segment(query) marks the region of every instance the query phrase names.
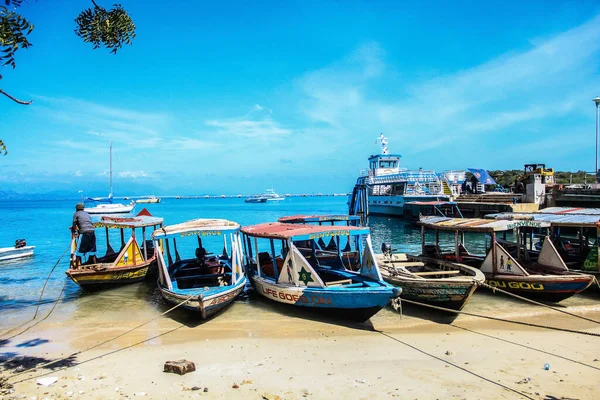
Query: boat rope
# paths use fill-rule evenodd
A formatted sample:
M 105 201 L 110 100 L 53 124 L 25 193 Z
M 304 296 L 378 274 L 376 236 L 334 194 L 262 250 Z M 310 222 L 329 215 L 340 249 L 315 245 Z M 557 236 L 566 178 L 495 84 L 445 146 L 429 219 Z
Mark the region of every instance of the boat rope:
M 11 332 L 22 327 L 27 324 L 36 319 L 45 289 L 50 278 L 56 268 L 69 249 L 72 247 L 70 242 L 68 246 L 65 250 L 54 265 L 48 275 L 45 281 L 38 299 L 33 317 L 29 320 L 24 322 L 17 326 L 9 329 L 3 333 L 3 335 Z M 65 285 L 61 291 L 58 298 L 54 302 L 55 305 L 50 312 L 43 318 L 46 319 L 54 309 L 56 305 L 66 286 L 66 281 Z M 19 334 L 6 338 L 2 339 L 8 339 L 13 338 L 19 335 Z M 30 327 L 26 329 L 27 331 Z M 20 332 L 22 333 L 26 331 Z
M 122 333 L 98 343 L 73 353 L 67 356 L 48 362 L 8 376 L 5 381 L 7 381 L 23 374 L 32 372 L 36 370 L 50 366 L 69 359 L 83 353 L 101 346 L 115 340 L 132 332 L 160 318 L 190 301 L 195 297 L 197 297 L 197 293 L 188 297 L 173 307 L 156 316 Z M 16 383 L 31 379 L 33 378 L 31 377 L 12 383 Z
M 375 329 L 375 332 L 379 333 L 384 336 L 390 339 L 400 343 L 410 348 L 444 363 L 452 366 L 465 372 L 502 388 L 505 390 L 512 392 L 526 399 L 535 400 L 535 398 L 531 397 L 524 393 L 503 384 L 495 381 L 489 378 L 487 378 L 477 373 L 459 365 L 435 355 L 425 351 L 419 348 L 404 341 L 394 337 L 389 334 L 384 332 L 380 330 Z M 403 301 L 407 301 L 404 298 Z
M 493 293 L 498 292 L 511 296 L 530 303 L 548 308 L 553 310 L 559 312 L 578 318 L 591 322 L 598 324 L 600 324 L 600 321 L 599 321 L 579 315 L 572 313 L 568 311 L 559 309 L 559 308 L 548 305 L 510 292 L 494 287 L 482 282 L 477 282 L 478 286 L 484 287 L 491 290 Z
M 519 321 L 489 316 L 462 311 L 452 309 L 428 304 L 415 301 L 404 298 L 401 302 L 405 302 L 442 311 L 443 311 L 477 317 L 487 319 L 516 324 L 539 328 L 554 330 L 570 333 L 600 337 L 600 333 L 581 331 L 555 327 L 546 325 L 542 325 Z
M 53 307 L 51 309 L 43 318 L 37 321 L 20 332 L 11 336 L 2 338 L 2 340 L 10 340 L 16 337 L 21 335 L 26 332 L 30 329 L 36 326 L 48 318 L 56 308 L 68 282 L 65 277 L 65 282 L 58 297 L 54 301 Z M 13 328 L 11 331 L 15 330 L 17 328 Z M 21 327 L 27 323 L 19 325 L 22 326 Z M 34 321 L 32 320 L 26 322 Z
M 550 352 L 519 343 L 506 339 L 480 332 L 467 328 L 450 323 L 452 324 L 448 325 L 465 331 L 491 338 L 508 343 L 528 349 L 556 357 L 568 361 L 582 365 L 600 371 L 600 367 L 593 366 L 580 361 L 576 360 Z
M 56 369 L 33 376 L 21 379 L 7 384 L 12 385 L 16 384 L 41 377 L 74 367 L 81 365 L 88 362 L 93 361 L 136 346 L 147 342 L 156 338 L 164 336 L 173 332 L 185 326 L 184 324 L 180 324 L 180 325 L 174 328 L 162 333 L 151 337 L 126 346 L 118 348 L 91 358 L 65 366 L 61 368 Z M 2 387 L 2 378 L 0 378 L 0 387 Z M 11 377 L 5 379 L 7 380 L 11 378 Z M 36 368 L 42 368 L 40 366 Z

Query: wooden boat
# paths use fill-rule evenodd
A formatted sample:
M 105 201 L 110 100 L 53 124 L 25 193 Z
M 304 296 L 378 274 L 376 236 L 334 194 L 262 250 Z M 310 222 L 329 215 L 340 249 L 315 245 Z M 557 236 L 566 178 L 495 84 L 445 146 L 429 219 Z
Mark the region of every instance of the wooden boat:
M 401 297 L 423 303 L 457 310 L 461 310 L 468 302 L 478 285 L 486 280 L 483 273 L 477 269 L 466 265 L 428 257 L 409 255 L 403 257 L 390 253 L 378 255 L 378 259 L 382 275 L 385 281 L 394 285 L 402 287 Z
M 161 199 L 153 195 L 145 198 L 141 198 L 136 200 L 136 204 L 145 204 L 160 203 Z
M 342 214 L 325 214 L 323 215 L 299 215 L 287 216 L 279 218 L 277 222 L 286 223 L 312 225 L 351 226 L 361 226 L 361 219 L 359 216 Z M 327 244 L 321 237 L 317 240 L 315 249 L 316 255 L 320 262 L 325 262 L 327 265 L 327 260 L 336 260 L 338 257 L 337 245 L 336 240 L 332 237 Z M 357 251 L 353 251 L 348 246 L 341 250 L 343 259 L 347 262 L 347 268 L 355 271 L 360 269 L 359 254 Z M 298 244 L 297 247 L 303 255 L 310 256 L 312 249 L 301 244 Z
M 76 283 L 84 288 L 95 289 L 111 285 L 131 283 L 142 280 L 149 276 L 156 276 L 155 251 L 151 240 L 146 240 L 146 228 L 155 229 L 163 224 L 162 218 L 152 216 L 145 208 L 136 217 L 124 218 L 109 216 L 104 216 L 92 221 L 94 228 L 99 230 L 104 229 L 106 238 L 106 254 L 94 260 L 90 256 L 87 262 L 80 263 L 77 256 L 77 237 L 72 233 L 72 245 L 70 267 L 66 274 Z M 119 230 L 121 244 L 118 251 L 113 250 L 110 242 L 111 230 Z M 131 237 L 125 242 L 125 229 L 131 229 Z M 141 248 L 135 230 L 141 230 L 142 243 Z
M 0 248 L 0 261 L 5 261 L 28 257 L 32 257 L 34 253 L 35 246 L 27 246 L 25 239 L 17 239 L 13 247 Z
M 559 302 L 586 289 L 594 281 L 591 275 L 569 271 L 547 234 L 550 227 L 550 222 L 523 220 L 496 220 L 469 218 L 422 217 L 419 223 L 422 227 L 423 252 L 430 254 L 437 258 L 460 262 L 466 260 L 475 265 L 483 258 L 478 268 L 485 274 L 487 284 L 525 297 L 553 302 Z M 490 248 L 485 257 L 477 257 L 465 251 L 464 232 L 477 232 L 487 234 L 491 237 Z M 454 255 L 442 252 L 439 247 L 439 231 L 454 231 Z M 533 230 L 543 231 L 543 245 L 538 257 L 534 260 L 527 248 L 533 237 Z M 425 229 L 433 229 L 436 233 L 436 243 L 432 250 L 425 247 Z M 513 243 L 497 238 L 498 232 L 512 232 L 515 239 Z
M 348 226 L 319 226 L 287 224 L 276 222 L 243 227 L 245 252 L 246 270 L 257 293 L 276 302 L 317 310 L 361 322 L 368 319 L 401 293 L 401 289 L 392 286 L 383 281 L 372 249 L 369 228 Z M 316 241 L 323 238 L 334 238 L 337 244 L 337 249 L 341 249 L 345 241 L 356 248 L 360 255 L 360 270 L 352 271 L 342 257 L 342 252 L 338 250 L 336 259 L 330 259 L 325 263 L 316 256 Z M 302 253 L 297 246 L 309 247 L 313 250 L 310 256 Z
M 239 235 L 240 227 L 237 223 L 221 219 L 196 219 L 183 223 L 164 227 L 155 231 L 152 236 L 157 254 L 159 276 L 158 285 L 164 299 L 174 304 L 179 304 L 188 300 L 182 307 L 198 313 L 204 319 L 208 318 L 227 306 L 242 292 L 247 281 L 243 268 L 243 256 L 241 240 Z M 196 236 L 197 245 L 194 258 L 181 259 L 177 244 L 177 238 L 188 238 Z M 212 246 L 222 243 L 223 249 L 222 253 L 217 255 L 207 252 L 203 245 L 203 240 L 209 241 Z

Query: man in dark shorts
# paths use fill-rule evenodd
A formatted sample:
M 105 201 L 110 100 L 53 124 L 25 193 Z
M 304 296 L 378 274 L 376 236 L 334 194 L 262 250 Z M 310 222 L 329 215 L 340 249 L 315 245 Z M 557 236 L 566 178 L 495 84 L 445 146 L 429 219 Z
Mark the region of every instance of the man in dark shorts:
M 78 232 L 80 236 L 79 244 L 77 252 L 84 255 L 88 253 L 92 253 L 89 258 L 89 261 L 93 264 L 97 263 L 95 252 L 96 254 L 96 241 L 95 232 L 89 214 L 84 211 L 84 204 L 78 203 L 76 206 L 76 211 L 73 216 L 73 224 L 71 228 L 73 232 Z M 77 266 L 81 264 L 81 256 L 77 254 L 76 261 Z

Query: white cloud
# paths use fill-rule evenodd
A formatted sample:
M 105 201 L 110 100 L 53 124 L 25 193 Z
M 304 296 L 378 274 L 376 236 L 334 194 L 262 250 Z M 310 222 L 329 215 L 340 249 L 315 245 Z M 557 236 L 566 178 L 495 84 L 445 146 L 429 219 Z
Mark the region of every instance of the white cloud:
M 139 171 L 123 171 L 118 173 L 119 178 L 130 179 L 140 179 L 147 178 L 151 175 L 142 170 L 137 170 Z
M 289 135 L 293 132 L 291 130 L 283 127 L 269 116 L 267 116 L 257 120 L 249 119 L 237 119 L 237 118 L 221 120 L 209 120 L 205 121 L 205 125 L 212 128 L 215 128 L 217 133 L 224 136 L 237 136 L 251 138 L 260 138 L 264 139 Z

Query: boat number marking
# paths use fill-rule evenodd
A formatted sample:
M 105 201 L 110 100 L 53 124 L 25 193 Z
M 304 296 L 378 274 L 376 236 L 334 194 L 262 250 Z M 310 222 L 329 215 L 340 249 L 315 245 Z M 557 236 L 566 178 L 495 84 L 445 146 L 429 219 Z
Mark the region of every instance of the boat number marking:
M 218 297 L 210 301 L 205 305 L 208 306 L 206 307 L 215 305 L 226 302 L 235 297 L 240 293 L 237 289 L 236 291 L 235 291 L 224 296 Z
M 342 236 L 349 236 L 351 232 L 347 231 L 337 230 L 336 231 L 332 231 L 320 233 L 313 234 L 309 235 L 309 240 L 313 239 L 324 238 L 322 237 Z
M 544 285 L 540 283 L 515 282 L 507 282 L 503 281 L 487 280 L 486 283 L 492 287 L 503 288 L 515 289 L 534 290 L 544 290 Z
M 117 280 L 124 279 L 129 279 L 138 277 L 143 276 L 147 273 L 148 268 L 146 268 L 136 271 L 122 272 L 115 275 L 112 279 L 119 279 Z

